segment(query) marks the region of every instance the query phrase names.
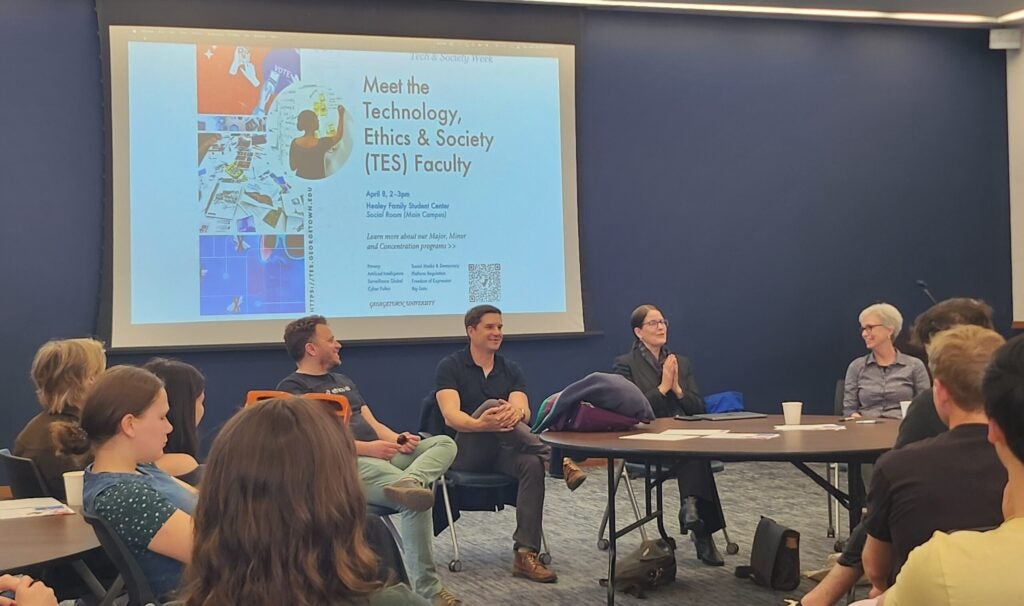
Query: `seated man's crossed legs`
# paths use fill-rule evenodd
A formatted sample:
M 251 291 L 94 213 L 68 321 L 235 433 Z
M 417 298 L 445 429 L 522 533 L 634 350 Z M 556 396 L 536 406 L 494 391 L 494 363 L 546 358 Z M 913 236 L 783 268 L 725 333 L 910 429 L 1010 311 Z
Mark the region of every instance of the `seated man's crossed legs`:
M 459 604 L 442 586 L 433 558 L 431 544 L 433 537 L 432 513 L 433 493 L 426 486 L 439 478 L 451 465 L 455 458 L 457 449 L 454 441 L 446 436 L 435 436 L 419 442 L 413 451 L 407 454 L 399 452 L 390 460 L 359 456 L 358 465 L 360 478 L 369 503 L 394 508 L 400 512 L 400 530 L 405 548 L 405 561 L 414 591 L 435 604 Z
M 532 433 L 526 423 L 519 423 L 513 430 L 506 432 L 484 433 L 459 433 L 456 438 L 459 451 L 452 468 L 463 471 L 502 473 L 516 478 L 518 482 L 518 492 L 516 504 L 516 529 L 513 535 L 515 555 L 512 575 L 539 582 L 556 582 L 557 574 L 538 560 L 541 543 L 543 508 L 545 492 L 545 464 L 549 459 L 550 448 L 541 442 L 538 436 Z M 477 418 L 486 410 L 497 405 L 497 400 L 488 400 L 474 412 L 473 417 Z

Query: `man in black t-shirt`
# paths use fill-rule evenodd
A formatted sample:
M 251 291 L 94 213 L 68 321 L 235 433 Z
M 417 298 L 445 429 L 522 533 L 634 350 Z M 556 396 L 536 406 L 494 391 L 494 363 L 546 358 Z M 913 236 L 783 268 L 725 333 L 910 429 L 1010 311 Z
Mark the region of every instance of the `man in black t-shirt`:
M 880 458 L 875 468 L 868 497 L 867 539 L 863 553 L 864 569 L 875 588 L 883 592 L 893 581 L 912 549 L 924 543 L 938 530 L 945 531 L 994 527 L 1002 521 L 1001 502 L 1007 475 L 987 437 L 988 427 L 981 387 L 985 369 L 993 353 L 1005 341 L 996 332 L 976 326 L 958 326 L 934 336 L 928 346 L 929 362 L 933 377 L 933 393 L 937 414 L 950 429 L 945 433 L 887 453 Z
M 443 587 L 433 561 L 431 546 L 433 531 L 431 512 L 434 500 L 433 491 L 426 486 L 438 479 L 451 465 L 457 450 L 454 441 L 446 436 L 436 436 L 423 440 L 416 434 L 405 432 L 399 434 L 376 419 L 352 380 L 344 374 L 329 372 L 340 364 L 340 345 L 322 316 L 309 316 L 290 323 L 285 329 L 284 340 L 289 353 L 296 362 L 297 370 L 277 384 L 279 390 L 300 395 L 311 393 L 326 393 L 344 396 L 348 400 L 351 411 L 348 427 L 354 437 L 358 458 L 358 471 L 368 502 L 399 510 L 405 547 L 405 558 L 412 586 L 416 593 L 438 605 L 456 606 L 462 603 Z
M 503 338 L 501 312 L 494 306 L 482 305 L 470 309 L 464 317 L 469 344 L 467 348 L 450 354 L 438 364 L 435 383 L 437 403 L 446 425 L 456 431 L 459 451 L 452 469 L 482 472 L 499 472 L 517 478 L 516 529 L 513 536 L 515 552 L 512 575 L 538 582 L 553 582 L 557 580 L 555 572 L 539 561 L 544 494 L 544 466 L 550 451 L 529 428 L 530 411 L 523 374 L 518 365 L 498 354 Z M 579 486 L 587 476 L 567 459 L 563 464 L 566 482 L 571 490 Z

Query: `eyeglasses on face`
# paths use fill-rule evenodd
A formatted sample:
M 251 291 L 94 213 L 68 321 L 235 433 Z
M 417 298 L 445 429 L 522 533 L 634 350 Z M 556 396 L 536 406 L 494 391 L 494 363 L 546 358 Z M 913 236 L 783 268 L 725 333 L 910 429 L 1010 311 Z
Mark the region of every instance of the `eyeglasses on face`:
M 657 320 L 652 320 L 644 322 L 643 326 L 651 328 L 656 328 L 659 326 L 663 326 L 667 328 L 669 325 L 668 319 L 659 319 Z
M 860 329 L 861 333 L 873 331 L 875 328 L 882 327 L 882 324 L 869 324 L 865 325 L 862 325 Z

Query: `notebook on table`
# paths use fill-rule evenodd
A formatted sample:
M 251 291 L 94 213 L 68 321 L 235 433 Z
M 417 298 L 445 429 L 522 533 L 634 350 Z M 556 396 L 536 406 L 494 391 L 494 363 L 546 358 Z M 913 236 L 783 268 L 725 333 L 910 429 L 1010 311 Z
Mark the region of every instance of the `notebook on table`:
M 717 421 L 751 419 L 766 418 L 767 414 L 747 411 L 732 411 L 734 412 L 713 413 L 709 413 L 693 415 L 676 415 L 675 419 L 679 420 L 690 421 L 704 420 Z

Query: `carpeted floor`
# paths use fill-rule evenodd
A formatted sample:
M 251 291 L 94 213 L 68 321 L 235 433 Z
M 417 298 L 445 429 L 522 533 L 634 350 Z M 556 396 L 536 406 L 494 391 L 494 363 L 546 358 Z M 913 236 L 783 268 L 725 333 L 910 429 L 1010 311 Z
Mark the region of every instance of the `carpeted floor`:
M 574 493 L 569 493 L 562 481 L 548 477 L 544 529 L 559 579 L 556 584 L 543 585 L 511 577 L 511 536 L 515 524 L 513 507 L 497 513 L 465 512 L 457 527 L 464 571 L 454 574 L 446 569 L 453 552 L 448 530 L 434 539 L 435 560 L 447 587 L 468 605 L 594 605 L 606 603 L 606 591 L 597 581 L 607 575 L 607 553 L 597 549 L 597 533 L 606 501 L 606 474 L 604 465 L 588 468 L 591 477 Z M 725 555 L 725 542 L 720 532 L 715 539 L 727 562 L 724 567 L 706 567 L 695 558 L 692 542 L 679 536 L 675 513 L 678 508 L 678 494 L 674 484 L 666 487 L 666 528 L 678 539 L 676 583 L 650 593 L 642 600 L 618 593 L 616 604 L 673 605 L 784 605 L 784 598 L 798 598 L 814 585 L 805 579 L 797 591 L 780 593 L 754 585 L 751 581 L 734 578 L 734 567 L 749 564 L 750 546 L 759 515 L 769 516 L 801 533 L 801 569 L 821 568 L 836 539 L 827 538 L 827 503 L 825 493 L 789 463 L 728 463 L 724 472 L 716 475 L 731 539 L 741 547 L 738 555 Z M 632 521 L 632 512 L 624 490 L 617 495 L 617 515 L 620 521 Z M 619 541 L 620 556 L 639 545 L 639 532 Z M 642 480 L 633 480 L 638 496 L 642 500 Z M 847 519 L 843 510 L 841 535 L 845 538 Z M 823 463 L 811 467 L 822 471 Z

